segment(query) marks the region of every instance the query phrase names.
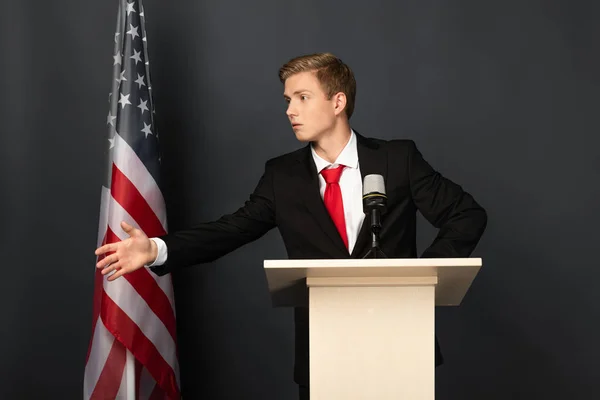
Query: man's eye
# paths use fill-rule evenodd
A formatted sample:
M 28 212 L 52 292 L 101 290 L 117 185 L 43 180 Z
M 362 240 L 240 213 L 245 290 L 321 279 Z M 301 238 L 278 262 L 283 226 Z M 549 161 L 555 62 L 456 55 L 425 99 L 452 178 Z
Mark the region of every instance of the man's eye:
M 305 95 L 302 95 L 301 98 L 303 100 L 305 100 L 309 98 Z

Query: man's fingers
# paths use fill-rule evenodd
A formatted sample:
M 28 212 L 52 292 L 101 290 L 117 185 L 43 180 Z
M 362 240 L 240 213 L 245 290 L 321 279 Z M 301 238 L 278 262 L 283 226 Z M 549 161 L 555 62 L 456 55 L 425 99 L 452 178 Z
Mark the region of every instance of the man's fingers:
M 122 221 L 120 225 L 121 225 L 121 227 L 125 232 L 131 236 L 134 233 L 135 229 L 133 226 L 124 221 Z
M 112 254 L 108 256 L 99 261 L 96 266 L 98 267 L 96 268 L 103 268 L 107 266 L 112 263 L 116 262 L 118 259 L 118 258 L 117 254 Z
M 111 243 L 102 246 L 96 249 L 95 254 L 96 255 L 100 255 L 104 254 L 108 252 L 113 252 L 117 250 L 117 243 Z
M 122 263 L 121 265 L 121 261 L 116 261 L 108 265 L 102 269 L 102 275 L 105 275 L 109 273 L 110 271 L 117 270 L 121 269 Z
M 126 273 L 125 269 L 121 268 L 122 269 L 119 269 L 114 273 L 107 278 L 108 281 L 113 281 Z

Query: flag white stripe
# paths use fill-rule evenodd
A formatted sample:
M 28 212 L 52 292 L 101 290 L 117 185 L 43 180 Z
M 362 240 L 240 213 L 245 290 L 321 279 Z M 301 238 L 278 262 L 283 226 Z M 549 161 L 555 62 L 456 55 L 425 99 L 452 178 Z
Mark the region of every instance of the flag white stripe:
M 122 240 L 128 238 L 129 236 L 120 226 L 121 221 L 124 221 L 130 225 L 139 229 L 139 225 L 131 216 L 109 193 L 108 205 L 109 213 L 107 220 L 107 224 L 119 239 Z M 173 313 L 175 313 L 174 298 L 173 288 L 170 274 L 159 276 L 150 271 L 150 274 L 158 284 L 169 299 Z
M 117 167 L 133 184 L 142 195 L 160 222 L 165 232 L 167 232 L 167 228 L 166 211 L 164 197 L 152 175 L 149 173 L 144 165 L 133 150 L 119 134 L 114 135 L 113 162 Z
M 97 242 L 97 247 L 100 247 L 106 233 L 108 217 L 108 208 L 111 195 L 109 189 L 103 186 L 102 185 L 101 194 L 101 200 L 100 209 L 99 222 Z
M 115 339 L 109 331 L 105 327 L 99 315 L 92 338 L 92 345 L 88 361 L 85 367 L 84 382 L 84 399 L 89 399 L 93 392 L 103 369 Z

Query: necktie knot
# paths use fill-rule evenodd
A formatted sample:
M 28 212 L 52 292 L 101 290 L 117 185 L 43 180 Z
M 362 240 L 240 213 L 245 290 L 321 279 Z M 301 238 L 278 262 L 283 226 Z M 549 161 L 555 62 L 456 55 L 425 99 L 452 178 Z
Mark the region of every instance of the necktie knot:
M 327 184 L 336 183 L 338 183 L 342 172 L 345 166 L 343 165 L 339 165 L 338 167 L 334 168 L 324 169 L 321 171 L 321 175 L 322 175 Z

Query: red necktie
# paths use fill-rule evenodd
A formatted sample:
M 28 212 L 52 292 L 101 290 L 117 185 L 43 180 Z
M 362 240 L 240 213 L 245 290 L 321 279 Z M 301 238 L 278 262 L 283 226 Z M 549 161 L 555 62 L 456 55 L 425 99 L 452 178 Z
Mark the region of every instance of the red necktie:
M 348 242 L 343 203 L 339 181 L 341 174 L 345 166 L 341 165 L 336 168 L 326 169 L 322 169 L 321 174 L 325 180 L 327 185 L 324 194 L 324 203 L 334 223 L 337 228 L 347 249 L 348 247 Z

